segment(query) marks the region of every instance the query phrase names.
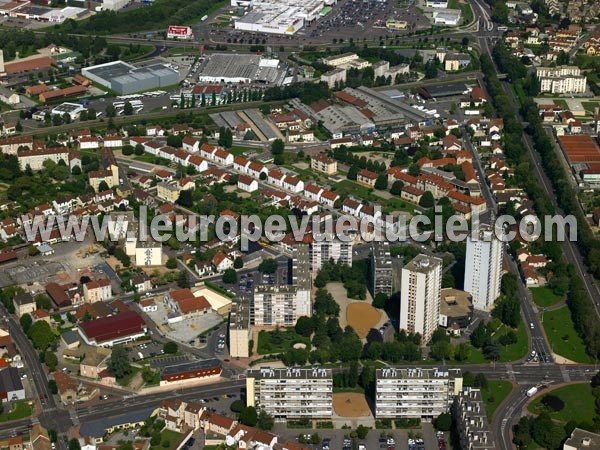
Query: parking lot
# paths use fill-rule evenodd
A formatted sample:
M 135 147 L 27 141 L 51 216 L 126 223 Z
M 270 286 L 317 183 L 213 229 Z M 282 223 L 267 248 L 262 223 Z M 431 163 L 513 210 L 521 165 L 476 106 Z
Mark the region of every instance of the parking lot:
M 431 450 L 436 449 L 443 450 L 447 449 L 448 433 L 444 434 L 443 438 L 439 439 L 431 423 L 423 423 L 420 429 L 408 430 L 404 429 L 388 430 L 371 429 L 364 440 L 357 440 L 358 446 L 363 445 L 366 450 L 384 449 L 389 450 Z M 352 448 L 352 442 L 349 438 L 351 430 L 345 429 L 323 429 L 315 430 L 287 429 L 286 424 L 276 423 L 274 432 L 296 442 L 311 440 L 314 434 L 319 434 L 319 443 L 312 446 L 315 450 L 348 450 Z

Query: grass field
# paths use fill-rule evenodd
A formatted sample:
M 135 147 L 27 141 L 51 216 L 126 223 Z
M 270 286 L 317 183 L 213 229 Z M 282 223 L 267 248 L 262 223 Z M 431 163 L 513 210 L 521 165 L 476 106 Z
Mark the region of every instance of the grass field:
M 280 353 L 284 352 L 290 348 L 296 343 L 302 343 L 308 346 L 311 344 L 309 339 L 299 335 L 293 330 L 281 330 L 267 331 L 263 330 L 259 332 L 258 339 L 258 345 L 257 350 L 259 354 L 263 354 Z
M 543 314 L 543 325 L 554 353 L 564 357 L 575 362 L 584 363 L 589 363 L 590 359 L 585 350 L 585 346 L 582 340 L 575 331 L 569 309 L 565 306 L 554 311 L 548 311 Z
M 227 150 L 229 152 L 235 156 L 237 156 L 241 155 L 246 152 L 253 151 L 259 150 L 253 147 L 251 147 L 237 146 L 233 146 Z
M 562 300 L 562 298 L 553 293 L 552 290 L 546 287 L 536 287 L 534 288 L 530 288 L 533 298 L 534 302 L 539 306 L 544 307 L 548 307 L 556 304 Z
M 592 389 L 589 383 L 573 384 L 548 391 L 533 400 L 528 406 L 528 410 L 533 413 L 538 414 L 544 411 L 545 407 L 541 403 L 542 398 L 549 393 L 562 399 L 565 404 L 564 408 L 559 412 L 548 411 L 553 419 L 565 422 L 576 418 L 578 421 L 591 422 L 595 416 L 595 398 L 592 394 Z
M 7 410 L 10 408 L 10 403 L 5 405 L 4 407 L 6 411 L 2 414 L 0 414 L 0 422 L 4 422 L 21 419 L 31 416 L 33 410 L 31 406 L 25 401 L 19 401 L 14 403 L 10 411 Z
M 351 180 L 344 180 L 334 185 L 336 194 L 337 193 L 340 195 L 347 194 L 351 194 L 359 197 L 366 200 L 375 201 L 379 198 L 370 191 L 371 189 L 361 185 Z
M 514 344 L 502 347 L 500 354 L 499 362 L 508 362 L 517 360 L 523 358 L 528 353 L 528 340 L 525 326 L 522 320 L 521 320 L 516 331 L 518 341 Z M 493 337 L 497 339 L 511 330 L 509 328 L 503 325 Z
M 512 384 L 508 381 L 500 380 L 490 380 L 487 389 L 482 390 L 482 394 L 485 404 L 488 420 L 491 422 L 494 412 L 502 402 L 511 392 L 513 388 Z
M 174 449 L 179 442 L 182 437 L 182 434 L 169 430 L 164 429 L 161 433 L 161 447 L 165 449 Z

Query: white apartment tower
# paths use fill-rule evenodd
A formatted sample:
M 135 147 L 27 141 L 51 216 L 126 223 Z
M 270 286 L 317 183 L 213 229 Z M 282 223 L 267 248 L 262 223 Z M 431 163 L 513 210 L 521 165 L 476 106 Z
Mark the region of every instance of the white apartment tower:
M 326 418 L 330 419 L 332 415 L 333 378 L 331 369 L 319 368 L 288 368 L 282 369 L 263 368 L 248 370 L 246 379 L 247 397 L 247 405 L 263 409 L 275 419 Z
M 352 251 L 353 245 L 352 241 L 346 242 L 334 237 L 328 237 L 321 241 L 313 240 L 310 247 L 311 270 L 314 272 L 320 270 L 325 262 L 332 260 L 337 263 L 344 264 L 352 267 Z
M 467 239 L 466 254 L 466 260 L 468 263 L 465 268 L 464 290 L 472 295 L 473 307 L 478 310 L 484 311 L 488 311 L 493 307 L 495 300 L 500 296 L 500 288 L 502 273 L 502 265 L 503 243 L 496 235 L 490 226 L 486 225 L 482 225 L 475 237 L 471 236 Z
M 438 258 L 428 256 L 420 253 L 402 269 L 399 328 L 411 333 L 421 333 L 423 343 L 427 343 L 438 326 L 439 320 L 441 296 L 442 260 Z
M 440 414 L 448 412 L 454 398 L 462 389 L 462 373 L 460 369 L 437 368 L 404 368 L 386 367 L 376 370 L 375 417 L 379 419 L 384 418 L 396 419 L 409 418 L 419 418 L 430 419 L 438 417 Z
M 294 326 L 300 316 L 312 316 L 312 305 L 310 295 L 312 279 L 309 267 L 309 253 L 307 244 L 302 244 L 294 247 L 292 272 L 293 278 L 293 283 L 289 285 L 257 285 L 254 292 L 252 314 L 254 326 Z

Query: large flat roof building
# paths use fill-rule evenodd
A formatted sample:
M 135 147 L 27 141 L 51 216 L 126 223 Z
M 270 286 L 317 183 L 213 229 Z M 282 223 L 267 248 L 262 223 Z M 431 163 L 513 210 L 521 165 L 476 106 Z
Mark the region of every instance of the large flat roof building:
M 112 316 L 105 317 L 83 323 L 79 325 L 78 329 L 81 336 L 88 345 L 104 346 L 111 347 L 115 345 L 132 341 L 145 335 L 147 328 L 145 323 L 141 316 L 131 310 Z
M 208 56 L 200 65 L 198 79 L 201 82 L 220 83 L 249 83 L 256 82 L 268 84 L 281 84 L 285 75 L 285 71 L 280 68 L 280 60 L 264 58 L 260 55 L 236 54 L 224 54 L 216 53 Z
M 437 368 L 403 368 L 387 367 L 376 370 L 375 416 L 379 419 L 384 418 L 398 419 L 405 418 L 421 418 L 430 419 L 435 418 L 441 414 L 448 412 L 454 397 L 462 390 L 462 373 L 460 369 Z
M 249 357 L 250 353 L 249 345 L 251 338 L 250 315 L 249 303 L 244 303 L 239 299 L 232 304 L 229 320 L 229 351 L 231 357 Z
M 371 291 L 374 298 L 379 292 L 391 297 L 393 290 L 393 268 L 389 242 L 376 242 L 374 241 L 372 245 L 371 254 Z
M 120 94 L 128 94 L 176 84 L 179 82 L 179 75 L 177 71 L 163 64 L 155 64 L 144 67 L 137 67 L 122 61 L 115 61 L 107 63 L 89 67 L 82 69 L 82 75 L 89 79 L 115 91 Z
M 305 23 L 309 23 L 318 18 L 322 10 L 325 3 L 323 0 L 231 0 L 232 6 L 240 6 L 249 7 L 250 11 L 243 17 L 235 21 L 235 29 L 264 33 L 288 35 L 293 35 L 303 27 Z
M 288 368 L 282 369 L 263 368 L 248 370 L 246 379 L 247 399 L 247 405 L 263 409 L 275 419 L 324 418 L 331 418 L 332 414 L 333 383 L 332 370 L 323 368 Z

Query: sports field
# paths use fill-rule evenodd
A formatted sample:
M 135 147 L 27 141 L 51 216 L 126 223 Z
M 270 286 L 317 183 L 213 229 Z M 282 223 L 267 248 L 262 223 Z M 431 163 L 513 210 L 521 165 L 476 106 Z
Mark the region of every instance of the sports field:
M 342 417 L 359 417 L 368 416 L 372 413 L 369 408 L 364 394 L 358 393 L 337 393 L 333 395 L 333 407 L 336 413 L 337 414 Z

